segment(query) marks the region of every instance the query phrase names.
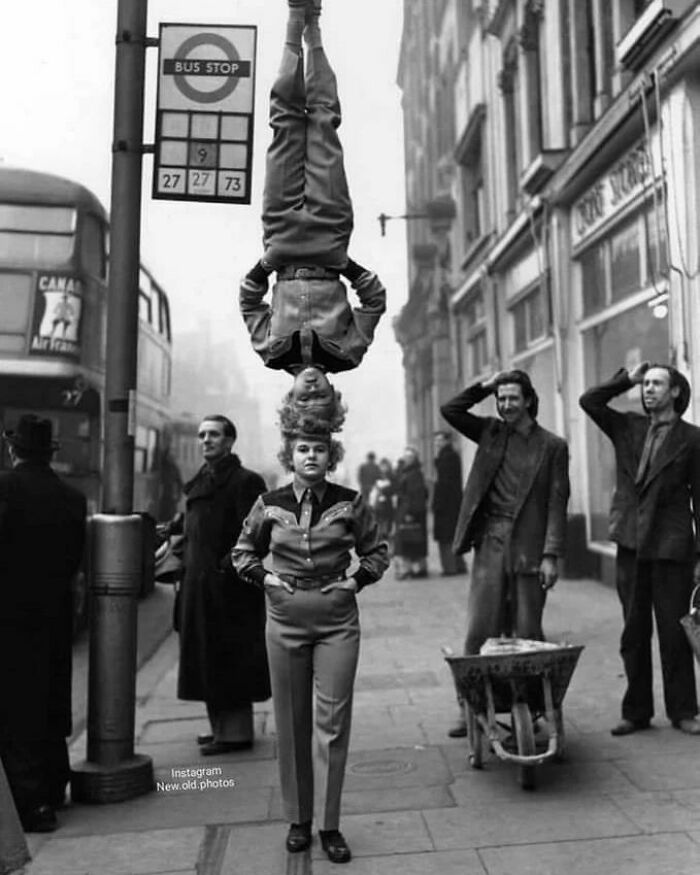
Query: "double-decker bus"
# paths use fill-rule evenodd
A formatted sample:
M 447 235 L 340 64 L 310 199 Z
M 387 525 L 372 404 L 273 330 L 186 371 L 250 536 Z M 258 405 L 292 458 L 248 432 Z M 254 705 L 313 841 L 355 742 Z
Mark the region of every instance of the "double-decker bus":
M 14 428 L 20 415 L 31 412 L 50 419 L 59 445 L 53 464 L 56 471 L 86 494 L 90 513 L 100 510 L 103 454 L 102 411 L 104 405 L 109 219 L 99 200 L 82 185 L 48 174 L 0 166 L 0 422 L 4 430 Z M 134 510 L 160 518 L 161 499 L 168 488 L 161 475 L 164 430 L 168 427 L 171 380 L 171 329 L 168 297 L 148 270 L 140 268 L 138 366 L 136 412 Z M 3 447 L 0 468 L 9 466 L 7 451 Z

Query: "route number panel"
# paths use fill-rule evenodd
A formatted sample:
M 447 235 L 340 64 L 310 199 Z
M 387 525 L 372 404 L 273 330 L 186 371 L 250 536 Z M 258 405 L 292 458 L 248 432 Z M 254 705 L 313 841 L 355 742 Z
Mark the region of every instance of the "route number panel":
M 249 204 L 251 200 L 251 182 L 257 28 L 245 26 L 161 24 L 153 190 L 153 198 Z

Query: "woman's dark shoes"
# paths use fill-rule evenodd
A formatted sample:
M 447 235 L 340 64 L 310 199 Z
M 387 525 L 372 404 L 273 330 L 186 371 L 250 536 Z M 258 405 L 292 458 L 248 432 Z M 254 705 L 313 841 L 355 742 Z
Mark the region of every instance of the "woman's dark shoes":
M 286 840 L 286 848 L 289 853 L 298 853 L 307 849 L 311 844 L 312 839 L 311 830 L 311 820 L 300 824 L 291 824 L 289 830 Z
M 351 859 L 351 851 L 345 839 L 339 830 L 323 830 L 319 832 L 322 847 L 328 858 L 333 863 L 348 863 Z
M 225 742 L 215 741 L 200 745 L 200 753 L 205 756 L 212 756 L 232 752 L 251 749 L 253 746 L 253 739 L 246 741 Z
M 619 723 L 610 730 L 612 736 L 620 737 L 650 728 L 650 720 L 629 720 L 624 718 L 619 721 Z
M 46 833 L 56 831 L 58 824 L 54 809 L 49 805 L 41 805 L 36 808 L 21 814 L 21 823 L 25 832 Z
M 197 735 L 197 744 L 200 746 L 211 743 L 214 739 L 212 733 L 201 733 Z

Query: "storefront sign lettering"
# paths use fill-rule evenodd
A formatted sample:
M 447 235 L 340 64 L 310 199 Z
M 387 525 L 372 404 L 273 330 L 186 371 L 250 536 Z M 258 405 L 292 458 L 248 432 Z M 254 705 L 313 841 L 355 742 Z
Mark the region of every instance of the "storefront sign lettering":
M 640 143 L 627 153 L 574 204 L 572 218 L 572 242 L 575 247 L 633 199 L 644 192 L 645 188 L 652 183 L 652 164 L 649 150 L 646 143 Z M 653 141 L 652 149 L 657 145 Z
M 620 161 L 613 169 L 609 175 L 609 181 L 612 192 L 611 202 L 614 207 L 627 196 L 635 192 L 639 187 L 644 185 L 651 171 L 649 156 L 644 147 L 640 145 Z

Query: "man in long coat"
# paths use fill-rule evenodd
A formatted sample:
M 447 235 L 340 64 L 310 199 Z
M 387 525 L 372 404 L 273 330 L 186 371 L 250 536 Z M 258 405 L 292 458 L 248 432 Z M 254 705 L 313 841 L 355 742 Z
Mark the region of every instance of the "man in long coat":
M 442 415 L 456 430 L 479 445 L 467 480 L 455 534 L 454 547 L 456 554 L 475 549 L 468 604 L 465 654 L 477 654 L 487 638 L 506 633 L 530 639 L 543 639 L 542 616 L 547 592 L 557 581 L 559 559 L 564 555 L 567 507 L 569 492 L 567 442 L 537 424 L 538 398 L 527 374 L 519 369 L 499 373 L 466 389 L 441 408 Z M 470 408 L 494 393 L 500 418 L 476 416 Z M 455 738 L 467 733 L 462 717 L 449 734 Z
M 176 624 L 180 639 L 178 698 L 205 702 L 212 731 L 199 737 L 201 753 L 209 755 L 247 748 L 253 745 L 253 702 L 266 700 L 271 696 L 265 640 L 265 606 L 262 592 L 239 581 L 231 562 L 230 553 L 239 536 L 243 522 L 258 495 L 266 490 L 265 482 L 259 475 L 243 467 L 238 457 L 231 452 L 236 436 L 235 425 L 225 416 L 211 415 L 202 420 L 198 435 L 205 464 L 186 486 L 184 574 L 175 609 Z
M 452 433 L 445 431 L 437 431 L 435 435 L 434 443 L 436 452 L 435 463 L 436 478 L 433 489 L 431 508 L 433 515 L 433 537 L 438 544 L 443 576 L 447 576 L 466 573 L 466 567 L 463 557 L 454 553 L 453 548 L 454 535 L 462 497 L 462 468 L 460 456 L 452 445 Z
M 57 445 L 52 439 L 51 421 L 31 415 L 21 416 L 16 430 L 4 432 L 13 469 L 0 472 L 0 754 L 24 830 L 48 832 L 56 828 L 55 808 L 63 803 L 70 772 L 66 737 L 71 733 L 72 584 L 82 559 L 85 538 L 86 500 L 80 492 L 61 481 L 49 465 Z
M 616 737 L 649 727 L 654 710 L 651 655 L 652 609 L 656 619 L 661 659 L 666 712 L 674 727 L 689 734 L 700 735 L 700 728 L 692 652 L 679 621 L 687 611 L 693 583 L 700 584 L 700 429 L 680 419 L 690 402 L 690 387 L 684 376 L 673 367 L 643 362 L 630 372 L 622 368 L 610 380 L 585 392 L 580 399 L 581 406 L 613 443 L 617 465 L 616 485 L 610 515 L 610 537 L 617 545 L 616 575 L 624 622 L 620 648 L 627 679 L 627 689 L 622 702 L 622 719 L 611 731 Z M 641 383 L 644 413 L 618 411 L 609 406 L 610 401 Z

